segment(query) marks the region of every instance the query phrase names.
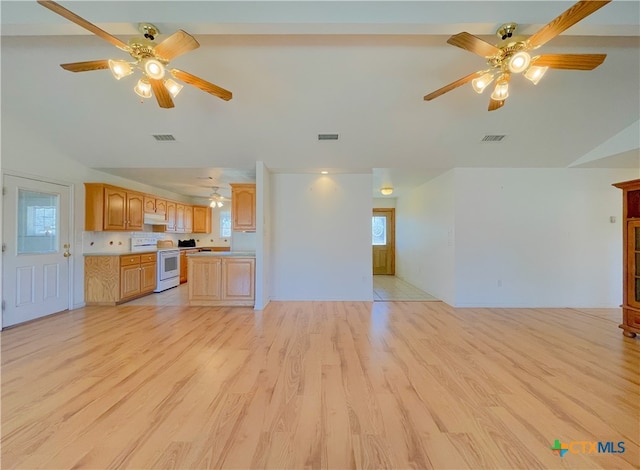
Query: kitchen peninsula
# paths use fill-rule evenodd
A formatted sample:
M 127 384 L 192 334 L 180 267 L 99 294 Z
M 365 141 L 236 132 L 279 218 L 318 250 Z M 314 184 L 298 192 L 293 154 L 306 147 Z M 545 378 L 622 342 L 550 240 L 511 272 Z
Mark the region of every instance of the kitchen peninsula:
M 243 251 L 232 251 L 228 252 L 205 252 L 191 253 L 187 255 L 188 271 L 188 292 L 189 304 L 193 306 L 253 306 L 255 301 L 255 252 Z

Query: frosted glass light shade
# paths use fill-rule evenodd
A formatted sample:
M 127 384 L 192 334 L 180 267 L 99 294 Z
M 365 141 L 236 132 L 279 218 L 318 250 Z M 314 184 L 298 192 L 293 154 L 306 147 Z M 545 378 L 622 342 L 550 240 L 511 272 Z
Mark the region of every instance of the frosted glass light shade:
M 150 78 L 155 79 L 159 79 L 163 78 L 165 71 L 164 65 L 159 61 L 155 59 L 151 58 L 145 60 L 143 67 L 145 74 Z
M 180 84 L 171 79 L 167 79 L 164 81 L 164 85 L 167 89 L 173 98 L 175 98 L 180 91 L 181 91 L 183 87 L 184 86 Z
M 494 77 L 491 73 L 485 73 L 480 77 L 472 80 L 472 86 L 474 90 L 480 95 L 488 85 L 493 81 Z
M 134 88 L 134 90 L 140 97 L 145 98 L 149 98 L 152 96 L 151 87 L 150 83 L 145 79 L 140 79 L 137 83 L 137 84 Z
M 380 194 L 387 196 L 392 194 L 393 192 L 393 188 L 387 187 L 383 188 L 381 188 L 380 192 L 382 193 Z
M 129 63 L 123 60 L 113 60 L 109 59 L 108 62 L 109 67 L 114 77 L 118 80 L 133 73 L 133 69 Z
M 537 84 L 546 72 L 548 69 L 548 67 L 532 66 L 525 72 L 524 76 L 534 84 Z
M 520 73 L 524 71 L 528 68 L 531 61 L 530 55 L 525 51 L 519 51 L 512 56 L 509 61 L 508 66 L 509 71 L 513 73 Z
M 500 101 L 505 100 L 509 96 L 508 91 L 508 80 L 501 80 L 496 83 L 496 85 L 491 97 L 493 100 Z

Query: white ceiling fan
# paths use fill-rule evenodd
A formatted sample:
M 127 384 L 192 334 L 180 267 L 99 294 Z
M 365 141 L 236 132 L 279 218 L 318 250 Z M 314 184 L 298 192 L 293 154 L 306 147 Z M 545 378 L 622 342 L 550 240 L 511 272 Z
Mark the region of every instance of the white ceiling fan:
M 218 193 L 220 188 L 218 186 L 214 186 L 210 189 L 212 189 L 212 193 L 211 193 L 209 198 L 210 202 L 210 207 L 217 207 L 219 208 L 224 206 L 224 202 L 226 202 L 230 201 L 230 199 Z

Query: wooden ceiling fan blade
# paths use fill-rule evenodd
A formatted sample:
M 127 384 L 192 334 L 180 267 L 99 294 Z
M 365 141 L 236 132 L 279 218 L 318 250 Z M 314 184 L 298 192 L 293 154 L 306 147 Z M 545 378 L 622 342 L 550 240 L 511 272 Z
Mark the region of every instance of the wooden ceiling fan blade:
M 233 97 L 231 92 L 189 73 L 178 69 L 171 69 L 170 72 L 174 77 L 186 83 L 196 87 L 204 91 L 220 98 L 226 101 L 230 100 Z
M 475 78 L 480 77 L 485 71 L 479 71 L 471 74 L 449 84 L 423 97 L 425 101 L 429 101 L 442 95 L 448 92 L 469 82 Z
M 149 81 L 151 85 L 154 94 L 158 103 L 161 108 L 174 108 L 174 103 L 170 94 L 166 87 L 164 85 L 163 81 L 159 79 L 151 79 L 150 77 Z
M 51 0 L 38 0 L 38 3 L 61 16 L 78 25 L 107 41 L 119 48 L 130 53 L 131 49 L 127 44 L 86 20 L 55 2 Z
M 491 57 L 500 52 L 499 48 L 467 32 L 462 32 L 452 36 L 446 42 L 450 44 L 461 48 L 486 58 Z
M 594 0 L 584 0 L 578 2 L 565 11 L 526 40 L 531 48 L 536 48 L 544 44 L 575 24 L 609 3 L 611 0 L 598 1 Z
M 182 30 L 178 30 L 178 31 L 169 36 L 154 48 L 154 54 L 159 57 L 167 61 L 169 61 L 185 53 L 198 48 L 200 46 L 198 42 L 194 37 Z
M 97 60 L 80 62 L 61 64 L 60 66 L 64 69 L 73 72 L 80 72 L 98 70 L 105 69 L 109 68 L 108 60 Z
M 492 97 L 489 102 L 488 111 L 493 111 L 499 109 L 504 106 L 505 100 L 494 100 Z
M 533 64 L 537 66 L 546 66 L 555 69 L 582 70 L 592 70 L 601 65 L 606 57 L 606 54 L 543 54 L 533 59 Z

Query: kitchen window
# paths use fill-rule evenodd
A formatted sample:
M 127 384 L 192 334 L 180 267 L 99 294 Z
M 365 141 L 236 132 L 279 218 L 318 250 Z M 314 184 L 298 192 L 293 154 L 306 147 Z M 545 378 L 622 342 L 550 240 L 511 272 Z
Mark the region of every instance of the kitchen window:
M 220 238 L 227 238 L 231 237 L 231 211 L 220 211 Z

